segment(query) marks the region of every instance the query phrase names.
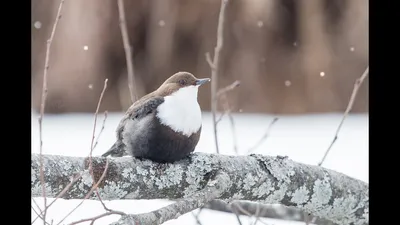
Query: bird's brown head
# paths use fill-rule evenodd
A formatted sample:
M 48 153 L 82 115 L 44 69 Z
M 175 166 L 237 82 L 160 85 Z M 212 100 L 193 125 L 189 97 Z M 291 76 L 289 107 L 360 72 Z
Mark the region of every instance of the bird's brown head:
M 158 90 L 160 94 L 164 96 L 169 95 L 173 93 L 181 88 L 190 87 L 196 87 L 196 88 L 210 81 L 212 79 L 208 78 L 200 79 L 197 78 L 192 74 L 188 72 L 177 72 L 166 80 L 159 88 Z

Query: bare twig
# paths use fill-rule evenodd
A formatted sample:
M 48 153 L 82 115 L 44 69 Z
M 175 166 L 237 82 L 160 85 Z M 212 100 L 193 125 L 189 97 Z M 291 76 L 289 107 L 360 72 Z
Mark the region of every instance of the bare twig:
M 99 180 L 98 181 L 85 196 L 83 200 L 72 210 L 60 221 L 57 225 L 61 224 L 64 220 L 74 212 L 77 208 L 81 206 L 86 199 L 92 194 L 94 190 L 96 190 L 98 186 L 104 178 L 108 169 L 109 163 L 108 158 L 105 160 L 107 160 L 106 163 L 105 168 Z M 93 182 L 95 181 L 93 177 Z
M 211 85 L 211 108 L 212 112 L 213 124 L 214 133 L 216 149 L 217 153 L 219 153 L 219 149 L 217 133 L 216 122 L 217 100 L 218 76 L 219 66 L 219 55 L 223 45 L 223 26 L 224 22 L 225 10 L 228 0 L 221 0 L 221 5 L 220 9 L 219 16 L 217 31 L 217 42 L 216 46 L 214 50 L 214 58 L 211 62 L 211 58 L 209 53 L 207 52 L 205 56 L 208 63 L 211 69 L 212 74 L 211 77 L 212 82 Z
M 241 82 L 237 80 L 235 81 L 231 84 L 225 87 L 220 89 L 217 93 L 218 98 L 219 97 L 224 94 L 225 94 L 230 91 L 231 91 L 237 87 L 240 86 Z
M 95 145 L 94 144 L 95 136 L 97 121 L 98 112 L 101 104 L 102 99 L 104 95 L 105 91 L 107 87 L 107 85 L 108 79 L 105 79 L 104 84 L 104 86 L 102 91 L 100 95 L 96 110 L 94 116 L 94 122 L 92 135 L 91 146 L 89 156 L 89 171 L 91 175 L 93 180 L 95 180 L 94 178 L 92 164 L 92 153 Z
M 194 218 L 195 218 L 196 222 L 197 225 L 202 225 L 201 221 L 199 220 L 199 216 L 203 208 L 201 208 L 203 207 L 199 208 L 199 212 L 196 214 L 193 212 L 191 213 Z
M 96 141 L 93 147 L 93 149 L 95 149 L 99 141 L 99 139 L 105 127 L 105 123 L 108 115 L 108 111 L 105 111 L 104 113 L 104 117 L 101 129 L 98 135 L 97 136 Z
M 91 221 L 91 224 L 95 224 L 93 223 L 98 219 L 111 215 L 117 214 L 118 215 L 125 215 L 125 213 L 122 213 L 118 211 L 109 211 L 111 212 L 107 212 L 94 217 L 89 218 L 80 220 L 69 224 L 69 225 L 73 225 L 85 222 Z
M 47 206 L 46 210 L 50 208 L 53 203 L 55 203 L 56 200 L 63 197 L 66 192 L 70 189 L 72 185 L 82 177 L 82 173 L 80 173 L 74 178 L 73 176 L 70 183 L 61 191 L 51 203 Z M 38 215 L 39 216 L 35 218 L 32 223 L 40 216 Z M 40 218 L 42 218 L 41 216 Z
M 253 224 L 254 225 L 256 225 L 259 220 L 260 216 L 260 204 L 257 204 L 256 207 L 256 212 L 254 216 L 255 216 L 255 220 Z
M 325 153 L 322 159 L 318 164 L 318 166 L 321 166 L 326 158 L 331 149 L 333 145 L 336 141 L 338 137 L 338 133 L 339 133 L 344 121 L 352 108 L 359 89 L 363 82 L 367 76 L 369 72 L 369 67 L 368 65 L 366 69 L 364 72 L 356 81 L 354 85 L 354 88 L 347 107 L 345 111 L 341 121 L 337 129 L 334 137 L 331 143 Z
M 99 98 L 97 106 L 94 117 L 94 122 L 92 134 L 92 138 L 90 151 L 89 160 L 89 170 L 91 169 L 91 165 L 92 159 L 91 160 L 93 150 L 95 145 L 94 144 L 95 136 L 97 121 L 98 113 L 101 103 L 103 97 L 107 86 L 108 79 L 105 79 L 104 84 L 104 86 Z M 106 116 L 103 122 L 103 127 L 105 122 Z M 106 113 L 104 114 L 106 115 Z
M 130 92 L 130 95 L 132 103 L 136 100 L 137 96 L 135 92 L 136 92 L 136 85 L 133 66 L 132 53 L 131 47 L 129 42 L 129 38 L 127 28 L 125 16 L 124 5 L 124 0 L 118 0 L 117 4 L 118 4 L 119 19 L 119 23 L 125 52 L 127 68 L 128 76 L 128 84 Z
M 278 120 L 280 118 L 276 117 L 271 121 L 271 122 L 268 127 L 266 132 L 265 133 L 257 143 L 252 147 L 248 150 L 248 153 L 251 153 L 252 152 L 260 146 L 269 136 L 271 130 L 273 126 Z
M 237 202 L 230 203 L 232 204 L 230 205 L 234 206 L 240 211 L 244 214 L 250 217 L 255 216 L 249 212 L 242 207 L 240 206 L 242 205 L 235 203 Z M 259 221 L 263 224 L 268 225 L 268 224 L 261 220 L 256 220 L 255 222 Z M 239 213 L 235 213 L 236 215 Z
M 225 92 L 223 93 L 222 94 L 221 99 L 223 103 L 224 110 L 224 114 L 228 115 L 229 120 L 231 125 L 232 135 L 233 142 L 234 146 L 234 150 L 237 155 L 238 153 L 237 140 L 236 136 L 236 132 L 235 125 L 233 117 L 231 113 L 231 109 Z
M 43 217 L 38 215 L 41 215 L 43 212 L 38 204 L 34 198 L 31 198 L 34 203 L 40 212 L 40 214 L 36 213 L 38 216 L 33 220 L 31 224 L 33 224 L 40 216 L 41 220 Z M 34 207 L 32 206 L 31 206 L 32 208 Z
M 225 112 L 224 110 L 216 121 L 216 124 L 218 124 L 222 119 L 225 114 Z
M 236 212 L 235 215 L 239 225 L 242 225 L 242 223 L 238 214 Z
M 45 60 L 43 79 L 42 94 L 40 112 L 40 116 L 38 120 L 39 124 L 40 146 L 40 154 L 41 158 L 40 175 L 41 182 L 43 194 L 44 204 L 44 212 L 43 217 L 44 225 L 46 222 L 46 212 L 47 202 L 45 186 L 44 175 L 43 166 L 42 149 L 43 145 L 42 134 L 42 122 L 44 115 L 45 104 L 47 96 L 48 89 L 47 88 L 47 80 L 49 64 L 50 54 L 51 45 L 54 37 L 57 26 L 58 23 L 61 17 L 61 13 L 62 7 L 64 0 L 61 0 L 59 6 L 56 17 L 50 37 L 47 41 Z
M 89 171 L 91 175 L 93 180 L 95 180 L 94 173 L 93 175 L 92 160 L 92 152 L 93 150 L 96 146 L 98 142 L 99 138 L 101 134 L 104 129 L 105 122 L 107 118 L 107 111 L 105 111 L 104 116 L 102 127 L 97 137 L 95 145 L 94 142 L 96 128 L 97 122 L 98 112 L 107 86 L 108 79 L 105 79 L 104 86 L 100 96 L 99 99 L 95 113 L 95 118 L 93 128 L 92 138 L 91 145 L 91 149 L 89 157 Z M 106 211 L 111 212 L 116 212 L 106 207 L 99 194 L 97 190 L 95 190 L 97 196 L 100 202 L 103 206 Z M 120 212 L 117 212 L 117 214 L 120 214 Z
M 224 110 L 217 121 L 215 121 L 216 126 L 222 119 L 223 117 L 223 115 L 227 114 L 228 115 L 232 130 L 232 134 L 234 143 L 234 150 L 237 155 L 238 153 L 237 142 L 235 129 L 235 125 L 233 117 L 231 114 L 231 108 L 228 101 L 227 94 L 228 92 L 233 90 L 240 85 L 240 81 L 236 80 L 236 81 L 229 85 L 223 88 L 222 88 L 217 92 L 218 102 L 218 104 L 220 100 L 223 104 Z
M 36 219 L 30 224 L 33 224 L 36 220 L 38 218 L 42 219 L 44 221 L 45 221 L 45 224 L 50 225 L 50 224 L 44 220 L 42 216 L 43 215 L 41 215 L 35 210 L 33 206 L 31 206 L 32 209 L 37 216 Z

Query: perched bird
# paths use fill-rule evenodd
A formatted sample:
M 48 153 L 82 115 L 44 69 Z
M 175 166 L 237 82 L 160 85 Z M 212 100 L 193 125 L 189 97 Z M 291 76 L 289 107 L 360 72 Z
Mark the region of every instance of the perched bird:
M 118 126 L 116 132 L 117 136 L 117 140 L 107 152 L 101 156 L 105 157 L 109 155 L 113 157 L 119 157 L 129 155 L 139 158 L 146 159 L 161 163 L 172 162 L 182 159 L 194 151 L 199 140 L 202 126 L 202 119 L 201 110 L 197 100 L 199 86 L 210 81 L 210 78 L 198 79 L 190 73 L 186 72 L 177 72 L 169 78 L 156 90 L 144 96 L 133 104 L 127 111 Z

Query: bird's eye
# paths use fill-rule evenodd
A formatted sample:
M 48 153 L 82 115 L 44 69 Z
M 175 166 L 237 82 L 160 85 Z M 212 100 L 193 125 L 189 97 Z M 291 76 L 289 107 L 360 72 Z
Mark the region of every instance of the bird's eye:
M 186 84 L 186 81 L 184 80 L 179 80 L 179 84 L 183 86 L 184 85 Z

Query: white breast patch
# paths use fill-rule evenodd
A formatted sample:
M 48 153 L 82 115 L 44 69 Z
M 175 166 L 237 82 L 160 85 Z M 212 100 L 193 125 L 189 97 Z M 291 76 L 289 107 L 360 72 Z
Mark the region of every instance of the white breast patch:
M 189 136 L 194 133 L 198 131 L 202 124 L 202 119 L 201 110 L 199 105 L 197 101 L 198 86 L 189 86 L 180 89 L 171 95 L 164 98 L 165 100 L 158 108 L 157 116 L 160 120 L 161 123 L 170 127 L 176 132 L 180 132 L 187 136 Z

